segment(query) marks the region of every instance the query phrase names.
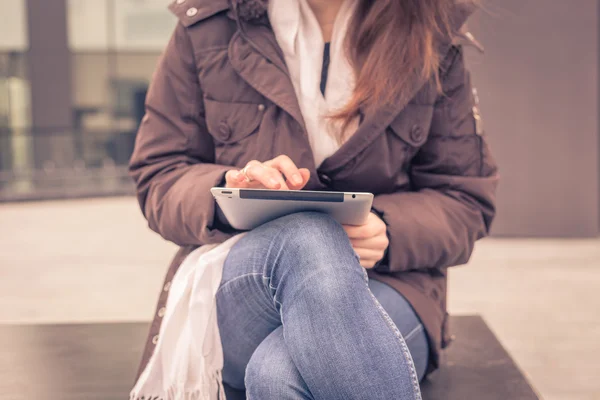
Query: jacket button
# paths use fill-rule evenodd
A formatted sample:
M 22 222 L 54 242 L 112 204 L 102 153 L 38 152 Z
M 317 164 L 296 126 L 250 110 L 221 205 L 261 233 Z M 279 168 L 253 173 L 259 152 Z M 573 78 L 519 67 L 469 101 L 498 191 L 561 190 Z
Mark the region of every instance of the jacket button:
M 265 105 L 263 104 L 259 104 L 258 106 L 258 110 L 261 112 L 265 110 Z
M 182 4 L 187 0 L 176 0 L 176 4 Z
M 170 281 L 166 283 L 163 288 L 163 291 L 168 292 L 170 289 L 172 283 Z
M 226 140 L 230 138 L 231 134 L 231 129 L 228 123 L 224 120 L 219 125 L 219 132 L 223 135 L 223 139 Z
M 160 318 L 164 317 L 164 316 L 166 312 L 166 308 L 164 307 L 163 307 L 159 309 L 157 313 L 158 317 Z
M 186 15 L 191 18 L 198 14 L 198 9 L 194 7 L 187 9 Z
M 323 173 L 319 173 L 318 175 L 322 183 L 323 183 L 328 186 L 331 184 L 332 180 L 327 174 Z
M 423 138 L 424 134 L 423 133 L 423 129 L 418 125 L 414 125 L 411 130 L 410 135 L 411 139 L 416 142 L 420 142 Z
M 153 346 L 154 345 L 156 345 L 157 344 L 159 339 L 159 335 L 155 335 L 152 339 Z

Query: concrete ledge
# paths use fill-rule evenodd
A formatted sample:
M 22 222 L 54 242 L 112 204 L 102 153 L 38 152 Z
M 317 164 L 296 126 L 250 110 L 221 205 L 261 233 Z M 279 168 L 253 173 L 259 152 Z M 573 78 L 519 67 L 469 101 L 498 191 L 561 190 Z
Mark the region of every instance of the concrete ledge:
M 122 400 L 128 398 L 128 392 L 132 386 L 148 327 L 148 323 L 120 323 L 114 324 L 52 325 L 0 325 L 0 342 L 5 344 L 0 355 L 0 390 L 3 398 L 14 400 L 29 400 L 35 398 L 50 400 Z M 424 400 L 463 400 L 467 399 L 490 400 L 504 400 L 508 399 L 531 400 L 539 398 L 506 352 L 481 318 L 476 316 L 452 318 L 457 339 L 447 352 L 445 367 L 430 377 L 423 385 Z M 227 400 L 245 399 L 243 394 L 230 392 Z

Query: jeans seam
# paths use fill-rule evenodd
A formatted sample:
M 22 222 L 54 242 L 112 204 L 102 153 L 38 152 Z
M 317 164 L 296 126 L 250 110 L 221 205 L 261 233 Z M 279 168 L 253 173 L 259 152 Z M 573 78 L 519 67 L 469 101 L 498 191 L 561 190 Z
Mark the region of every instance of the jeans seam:
M 236 277 L 222 284 L 218 289 L 216 293 L 217 294 L 224 288 L 228 286 L 229 284 L 234 282 L 240 279 L 246 278 L 252 276 L 256 276 L 260 275 L 262 278 L 262 273 L 248 273 Z
M 268 281 L 268 285 L 269 289 L 270 289 L 276 292 L 277 290 L 276 288 L 272 286 L 269 278 L 263 276 L 263 280 L 267 280 Z M 280 309 L 282 308 L 282 304 L 277 300 L 275 295 L 273 295 L 273 300 L 278 306 L 279 304 Z
M 410 351 L 401 333 L 391 318 L 368 287 L 368 280 L 367 282 L 367 289 L 376 306 L 383 318 L 391 329 L 392 331 L 398 339 L 404 356 L 409 368 L 411 378 L 413 386 L 413 390 L 415 395 L 415 400 L 422 400 L 418 375 L 414 366 L 414 362 L 410 353 Z
M 422 324 L 418 324 L 415 328 L 406 335 L 404 336 L 404 340 L 407 342 L 411 339 L 417 334 L 421 332 L 424 328 Z
M 280 318 L 283 325 L 282 311 L 281 313 L 282 306 L 281 302 L 278 301 L 275 294 L 278 289 L 272 286 L 272 276 L 266 273 L 266 268 L 263 268 L 263 273 L 260 274 L 263 280 L 263 285 L 266 283 L 269 289 L 273 291 L 272 300 L 279 306 Z M 274 246 L 274 240 L 271 240 L 268 247 L 267 254 L 264 258 L 267 263 L 271 252 Z M 285 226 L 283 226 L 277 231 L 277 235 L 274 236 L 278 237 L 281 236 L 283 231 L 285 230 Z M 282 252 L 283 246 L 282 246 L 277 253 L 275 258 L 278 259 L 281 252 Z M 287 237 L 284 236 L 284 242 Z M 291 233 L 287 234 L 290 235 Z M 271 270 L 272 273 L 272 267 Z

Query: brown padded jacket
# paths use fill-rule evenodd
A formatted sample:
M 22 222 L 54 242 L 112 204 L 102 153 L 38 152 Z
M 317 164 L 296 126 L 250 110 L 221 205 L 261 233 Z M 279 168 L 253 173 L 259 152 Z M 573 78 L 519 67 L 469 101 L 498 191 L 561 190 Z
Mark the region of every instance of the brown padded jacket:
M 151 229 L 181 247 L 167 273 L 141 366 L 141 370 L 153 352 L 170 283 L 182 260 L 197 246 L 224 241 L 233 233 L 215 219 L 215 204 L 209 189 L 221 183 L 227 170 L 243 167 L 250 160 L 268 160 L 282 154 L 288 155 L 296 164 L 312 171 L 306 190 L 361 191 L 375 193 L 373 208 L 387 224 L 390 244 L 385 261 L 369 273 L 370 277 L 387 283 L 404 295 L 413 306 L 426 328 L 432 348 L 429 371 L 438 368 L 441 349 L 450 342 L 446 304 L 447 267 L 468 262 L 476 240 L 487 235 L 495 212 L 495 190 L 498 178 L 496 166 L 477 122 L 478 114 L 461 47 L 449 43 L 439 46 L 442 57 L 440 72 L 443 93 L 439 93 L 433 80 L 415 82 L 408 98 L 382 108 L 362 121 L 358 130 L 338 151 L 316 168 L 302 117 L 281 51 L 265 16 L 267 1 L 235 0 L 233 9 L 229 0 L 188 0 L 173 3 L 170 8 L 180 20 L 153 77 L 146 102 L 146 114 L 142 121 L 130 167 L 137 186 L 139 203 Z M 473 10 L 471 5 L 456 4 L 452 23 L 457 33 Z

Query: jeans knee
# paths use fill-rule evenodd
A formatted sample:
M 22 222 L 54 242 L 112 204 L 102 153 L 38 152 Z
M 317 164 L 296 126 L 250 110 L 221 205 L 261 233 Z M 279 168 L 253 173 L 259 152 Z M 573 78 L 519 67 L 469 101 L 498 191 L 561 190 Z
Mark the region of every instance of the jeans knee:
M 275 365 L 270 365 L 266 363 L 250 362 L 246 370 L 245 381 L 246 392 L 249 399 L 254 399 L 258 400 L 265 399 L 277 399 L 279 395 L 287 392 L 287 381 L 281 375 L 281 373 Z
M 318 279 L 314 280 L 316 287 L 326 290 L 332 288 L 338 287 L 345 276 L 359 276 L 363 278 L 364 272 L 352 247 L 345 231 L 342 226 L 330 216 L 322 213 L 310 212 L 304 212 L 290 215 L 279 219 L 278 223 L 281 230 L 276 240 L 280 241 L 278 246 L 287 259 L 286 265 L 293 268 L 293 275 L 306 275 L 318 276 Z
M 288 215 L 265 224 L 250 232 L 233 247 L 226 260 L 223 275 L 223 281 L 230 280 L 242 274 L 255 273 L 262 273 L 263 277 L 268 277 L 270 289 L 278 288 L 280 284 L 293 281 L 293 288 L 298 284 L 303 288 L 311 288 L 313 292 L 323 291 L 333 293 L 346 282 L 354 281 L 358 278 L 365 279 L 364 272 L 342 226 L 330 216 L 322 213 L 306 212 Z
M 246 368 L 245 377 L 245 385 L 248 398 L 257 400 L 285 398 L 287 393 L 301 391 L 306 387 L 301 376 L 291 358 L 283 340 L 282 332 L 274 332 L 258 347 L 252 356 Z
M 281 218 L 277 221 L 282 227 L 282 235 L 290 234 L 297 241 L 309 246 L 324 245 L 330 240 L 335 239 L 344 238 L 345 233 L 341 225 L 330 216 L 324 213 L 312 212 L 303 212 L 292 214 Z M 321 240 L 328 237 L 329 240 Z
M 330 254 L 334 254 L 342 252 L 348 253 L 351 249 L 347 235 L 341 225 L 331 217 L 326 214 L 314 212 L 304 212 L 290 215 L 279 219 L 278 222 L 281 228 L 279 239 L 282 240 L 282 246 L 288 251 L 292 252 L 298 258 L 308 258 L 319 259 L 325 257 Z

